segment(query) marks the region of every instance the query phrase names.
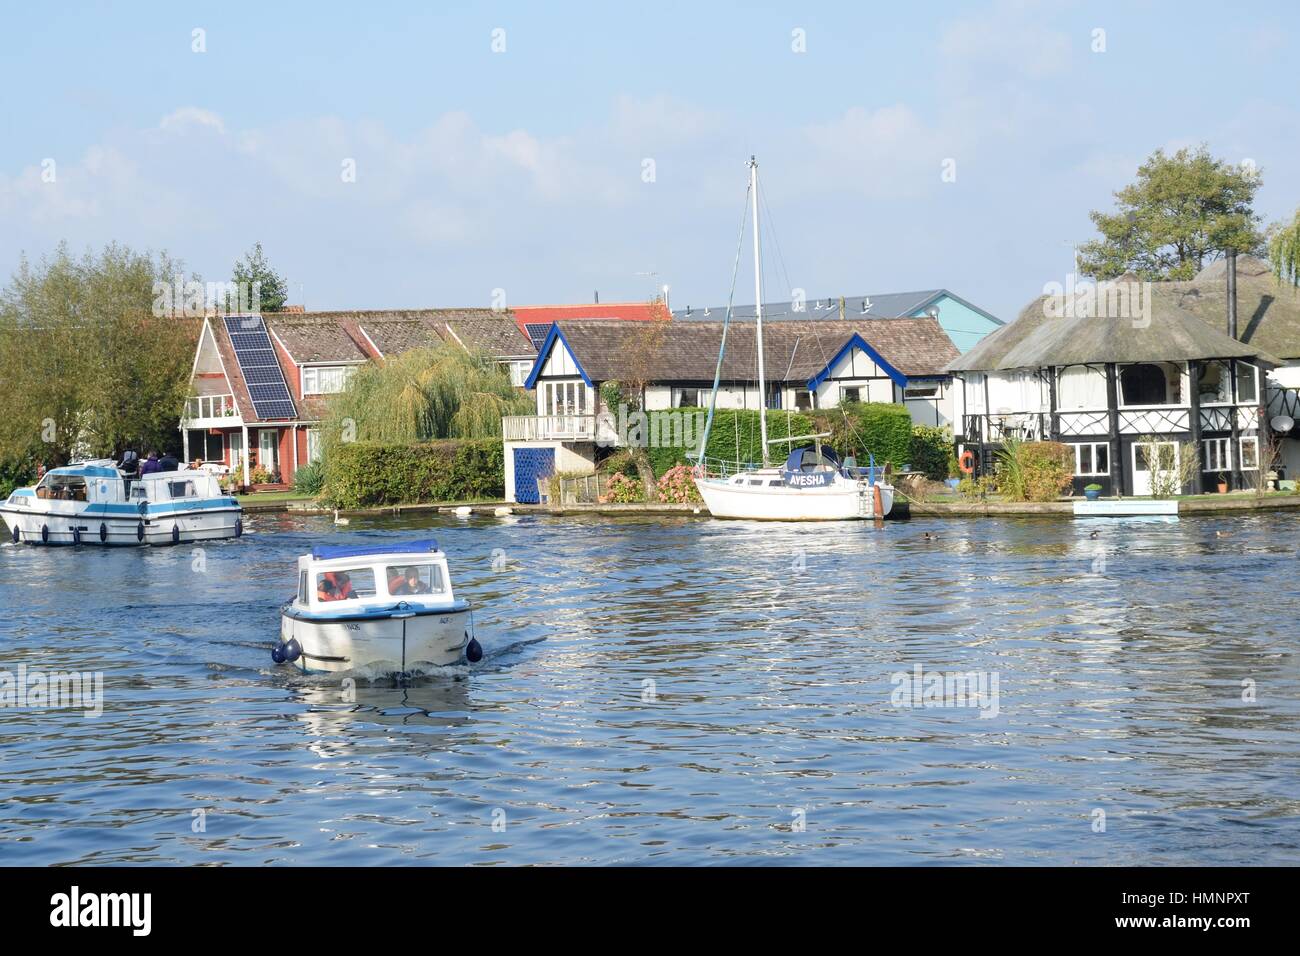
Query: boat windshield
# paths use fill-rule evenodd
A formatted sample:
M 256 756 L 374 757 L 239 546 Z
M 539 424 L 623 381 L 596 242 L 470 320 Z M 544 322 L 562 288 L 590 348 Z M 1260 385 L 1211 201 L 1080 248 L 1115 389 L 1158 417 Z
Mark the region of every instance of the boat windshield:
M 78 476 L 47 474 L 36 487 L 36 497 L 43 499 L 87 501 L 87 488 L 85 478 Z
M 316 589 L 318 601 L 327 602 L 370 598 L 376 595 L 374 570 L 369 567 L 345 570 L 323 572 L 316 575 Z
M 438 564 L 389 565 L 385 570 L 389 594 L 395 596 L 419 595 L 441 593 L 444 589 L 442 569 Z

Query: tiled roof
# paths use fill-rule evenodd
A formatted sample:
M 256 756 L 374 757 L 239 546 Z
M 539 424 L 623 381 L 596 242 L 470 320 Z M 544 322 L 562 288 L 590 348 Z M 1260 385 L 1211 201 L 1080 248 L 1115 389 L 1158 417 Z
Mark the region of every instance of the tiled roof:
M 358 362 L 369 358 L 368 354 L 348 332 L 338 313 L 276 313 L 263 315 L 267 326 L 282 343 L 294 361 L 300 365 L 327 362 Z
M 944 375 L 943 367 L 959 353 L 935 319 L 926 317 L 817 322 L 806 321 L 764 322 L 765 372 L 769 381 L 805 382 L 820 373 L 856 333 L 896 369 L 908 377 Z M 721 322 L 665 322 L 650 324 L 577 320 L 557 322 L 558 328 L 585 372 L 594 381 L 620 380 L 712 382 L 724 328 Z M 757 377 L 756 325 L 742 322 L 730 325 L 722 375 L 723 381 L 755 381 Z
M 844 321 L 897 316 L 912 316 L 940 298 L 948 297 L 980 313 L 999 326 L 1002 321 L 946 289 L 938 288 L 911 292 L 842 296 Z M 840 318 L 841 297 L 807 298 L 797 310 L 793 301 L 763 302 L 764 320 L 816 321 Z M 726 316 L 726 310 L 724 306 L 690 307 L 674 310 L 673 317 L 680 320 L 707 321 L 720 321 Z M 752 320 L 756 317 L 754 304 L 733 305 L 732 320 Z

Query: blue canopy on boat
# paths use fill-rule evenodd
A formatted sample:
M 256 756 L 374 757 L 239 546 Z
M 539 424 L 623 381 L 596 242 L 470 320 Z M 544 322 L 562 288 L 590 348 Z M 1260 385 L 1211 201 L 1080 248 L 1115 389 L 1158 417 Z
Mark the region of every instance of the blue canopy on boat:
M 389 544 L 366 546 L 352 546 L 318 545 L 312 548 L 312 558 L 318 560 L 391 554 L 405 554 L 427 552 L 438 552 L 439 546 L 435 539 L 422 539 L 414 541 L 396 542 Z
M 806 453 L 810 460 L 810 465 L 826 463 L 835 468 L 839 467 L 841 463 L 839 456 L 831 447 L 823 446 L 820 450 L 820 455 L 824 462 L 817 462 L 817 451 L 814 447 L 805 446 L 792 450 L 782 470 L 793 472 L 799 472 L 804 465 L 804 457 Z

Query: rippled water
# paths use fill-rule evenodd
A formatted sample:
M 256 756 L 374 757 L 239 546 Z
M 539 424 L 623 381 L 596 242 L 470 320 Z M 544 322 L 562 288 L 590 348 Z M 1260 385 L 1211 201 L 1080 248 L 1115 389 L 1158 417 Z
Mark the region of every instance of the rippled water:
M 93 719 L 76 710 L 0 709 L 0 863 L 794 863 L 1255 864 L 1300 862 L 1300 699 L 1297 520 L 1293 515 L 1151 523 L 996 520 L 795 526 L 668 518 L 574 520 L 543 517 L 354 519 L 346 529 L 314 517 L 253 516 L 245 539 L 205 547 L 102 551 L 0 546 L 0 669 L 103 671 L 105 711 Z M 391 681 L 358 681 L 355 703 L 342 699 L 338 678 L 307 678 L 269 662 L 281 602 L 294 588 L 294 558 L 314 543 L 392 539 L 433 528 L 449 554 L 457 592 L 474 601 L 485 661 L 398 687 Z M 999 679 L 996 717 L 970 707 L 898 708 L 891 675 L 919 664 L 928 672 L 985 672 Z

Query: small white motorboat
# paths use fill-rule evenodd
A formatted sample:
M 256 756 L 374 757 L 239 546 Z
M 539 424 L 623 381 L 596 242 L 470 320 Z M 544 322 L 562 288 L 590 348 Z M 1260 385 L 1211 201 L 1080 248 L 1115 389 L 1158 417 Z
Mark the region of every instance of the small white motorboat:
M 140 477 L 124 475 L 111 459 L 103 459 L 50 469 L 34 487 L 17 488 L 0 506 L 0 514 L 14 543 L 110 546 L 162 545 L 237 537 L 243 533 L 242 510 L 236 499 L 222 492 L 217 477 L 204 470 L 187 469 L 152 473 Z
M 380 673 L 408 673 L 482 659 L 482 648 L 472 634 L 472 610 L 469 601 L 455 599 L 445 556 L 433 538 L 378 546 L 318 546 L 298 560 L 298 595 L 282 608 L 280 641 L 271 651 L 274 662 L 295 664 L 305 672 L 344 672 L 361 668 Z

